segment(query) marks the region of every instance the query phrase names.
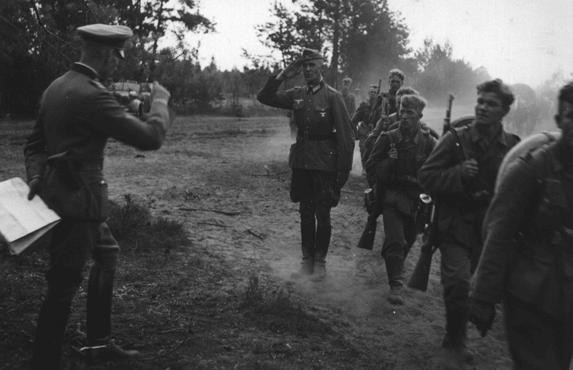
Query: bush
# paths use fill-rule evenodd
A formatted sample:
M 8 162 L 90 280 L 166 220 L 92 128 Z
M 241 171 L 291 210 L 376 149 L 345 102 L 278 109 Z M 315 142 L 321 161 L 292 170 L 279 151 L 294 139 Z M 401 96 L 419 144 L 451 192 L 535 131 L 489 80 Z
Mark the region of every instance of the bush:
M 186 231 L 184 227 L 180 222 L 160 217 L 153 217 L 149 210 L 149 206 L 135 200 L 131 194 L 124 195 L 124 204 L 119 204 L 110 200 L 110 215 L 108 223 L 114 235 L 120 244 L 123 250 L 142 251 L 162 251 L 167 254 L 176 247 L 190 242 Z

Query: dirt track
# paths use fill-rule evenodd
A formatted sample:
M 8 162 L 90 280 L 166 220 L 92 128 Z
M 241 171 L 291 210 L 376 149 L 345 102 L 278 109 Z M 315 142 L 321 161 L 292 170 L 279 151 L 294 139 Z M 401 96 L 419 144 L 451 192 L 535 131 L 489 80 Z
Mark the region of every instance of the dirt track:
M 428 294 L 407 291 L 405 307 L 395 308 L 386 303 L 387 286 L 385 270 L 379 253 L 383 236 L 380 222 L 374 252 L 356 249 L 365 216 L 360 202 L 365 181 L 357 164 L 343 192 L 342 204 L 333 210 L 333 236 L 327 265 L 328 277 L 323 283 L 291 280 L 290 274 L 299 267 L 300 242 L 297 206 L 288 200 L 289 171 L 286 161 L 291 140 L 285 117 L 239 119 L 215 117 L 178 118 L 160 152 L 141 153 L 114 142 L 109 145 L 106 171 L 112 199 L 120 201 L 125 194 L 134 194 L 151 206 L 153 214 L 182 222 L 190 233 L 191 244 L 179 247 L 168 256 L 124 254 L 116 289 L 116 337 L 139 347 L 146 354 L 142 360 L 130 364 L 110 363 L 103 368 L 207 368 L 327 368 L 418 369 L 441 368 L 440 346 L 444 323 L 437 266 L 440 255 L 436 254 Z M 470 343 L 477 353 L 474 369 L 510 369 L 499 315 L 493 331 L 483 340 L 472 327 L 469 331 Z M 0 125 L 7 160 L 0 177 L 23 176 L 21 146 L 25 130 L 5 123 Z M 7 345 L 9 332 L 1 337 L 6 364 L 22 366 L 32 336 L 34 312 L 42 290 L 35 289 L 21 334 L 15 338 L 23 344 L 17 348 Z M 31 269 L 36 283 L 41 284 L 41 263 L 20 265 L 11 260 L 11 267 L 23 273 Z M 418 252 L 415 246 L 405 266 L 410 273 Z M 72 360 L 69 367 L 84 368 L 80 361 Z M 76 313 L 71 322 L 81 322 L 81 313 Z M 83 311 L 79 301 L 75 311 Z

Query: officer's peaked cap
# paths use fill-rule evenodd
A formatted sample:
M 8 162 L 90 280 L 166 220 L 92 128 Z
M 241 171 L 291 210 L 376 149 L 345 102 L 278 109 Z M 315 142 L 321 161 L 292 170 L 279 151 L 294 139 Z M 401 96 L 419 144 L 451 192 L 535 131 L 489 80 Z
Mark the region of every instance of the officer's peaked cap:
M 300 57 L 299 62 L 303 62 L 308 61 L 315 60 L 319 59 L 322 60 L 324 59 L 322 54 L 317 50 L 308 48 L 304 48 L 302 52 Z
M 121 57 L 125 57 L 123 50 L 126 39 L 127 40 L 133 36 L 133 32 L 129 27 L 120 25 L 93 24 L 82 26 L 77 28 L 77 32 L 80 37 L 85 40 L 101 44 L 117 50 Z

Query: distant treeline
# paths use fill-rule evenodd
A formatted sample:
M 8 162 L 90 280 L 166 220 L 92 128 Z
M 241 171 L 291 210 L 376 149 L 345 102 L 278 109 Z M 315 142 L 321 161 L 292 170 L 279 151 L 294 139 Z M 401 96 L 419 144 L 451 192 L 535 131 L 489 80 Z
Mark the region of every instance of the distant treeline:
M 197 60 L 197 50 L 184 42 L 186 34 L 212 32 L 216 24 L 200 14 L 193 1 L 179 0 L 116 0 L 111 6 L 108 0 L 0 0 L 0 116 L 34 116 L 43 91 L 54 78 L 63 73 L 79 58 L 79 44 L 74 31 L 78 26 L 93 23 L 125 24 L 131 27 L 135 34 L 126 59 L 113 79 L 141 81 L 158 80 L 172 92 L 174 108 L 181 114 L 217 112 L 239 115 L 252 114 L 264 108 L 253 99 L 267 77 L 295 58 L 301 47 L 312 47 L 323 51 L 328 59 L 325 74 L 327 81 L 334 86 L 345 76 L 353 77 L 355 91 L 364 99 L 368 85 L 380 82 L 382 90 L 387 90 L 387 73 L 392 68 L 401 68 L 406 74 L 405 85 L 414 87 L 429 100 L 444 104 L 449 93 L 455 94 L 458 101 L 475 97 L 475 85 L 491 77 L 484 68 L 473 68 L 468 62 L 452 58 L 452 47 L 447 43 L 440 45 L 428 39 L 419 51 L 408 48 L 408 29 L 401 19 L 390 11 L 386 1 L 368 0 L 310 0 L 298 3 L 293 0 L 276 1 L 271 11 L 272 20 L 257 27 L 258 36 L 263 44 L 279 52 L 282 59 L 279 63 L 270 57 L 249 55 L 252 64 L 239 70 L 221 71 L 214 60 L 204 67 Z M 169 28 L 178 42 L 172 47 L 160 49 L 158 45 Z M 302 5 L 297 11 L 286 10 L 285 1 Z

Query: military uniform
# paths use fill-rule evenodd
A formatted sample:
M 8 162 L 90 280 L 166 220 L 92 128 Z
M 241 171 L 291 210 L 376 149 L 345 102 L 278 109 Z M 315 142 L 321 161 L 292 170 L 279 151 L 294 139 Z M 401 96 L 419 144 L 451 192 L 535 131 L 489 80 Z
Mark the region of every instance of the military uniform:
M 119 248 L 105 221 L 108 214 L 107 184 L 102 174 L 104 151 L 107 141 L 111 137 L 142 150 L 156 149 L 161 147 L 170 118 L 167 103 L 168 96 L 155 95 L 146 123 L 128 113 L 99 81 L 97 72 L 86 64 L 75 63 L 70 70 L 52 82 L 43 94 L 38 118 L 24 149 L 26 169 L 29 182 L 41 181 L 40 195 L 46 203 L 62 217 L 62 221 L 55 227 L 49 247 L 50 263 L 47 274 L 48 290 L 39 317 L 34 352 L 33 367 L 54 369 L 59 367 L 65 328 L 69 316 L 72 300 L 82 280 L 82 270 L 91 254 L 95 262 L 90 271 L 88 287 L 87 322 L 88 345 L 108 343 L 111 332 L 111 304 L 114 276 Z M 117 36 L 117 26 L 105 26 L 99 27 L 85 26 L 84 31 L 105 41 L 115 35 L 123 41 L 127 38 L 123 32 Z
M 356 138 L 359 140 L 359 146 L 361 157 L 361 159 L 364 158 L 363 151 L 364 153 L 364 144 L 368 135 L 371 131 L 373 126 L 370 126 L 368 121 L 370 112 L 372 107 L 370 101 L 363 101 L 358 107 L 352 116 L 351 120 L 351 124 L 354 130 Z M 362 161 L 363 169 L 365 166 L 365 161 Z
M 415 219 L 419 196 L 421 189 L 417 179 L 417 172 L 436 145 L 436 141 L 418 122 L 418 127 L 411 137 L 404 137 L 400 127 L 382 134 L 376 142 L 373 150 L 366 164 L 366 169 L 369 177 L 376 177 L 376 186 L 380 189 L 379 194 L 381 198 L 385 235 L 382 254 L 385 260 L 389 283 L 391 288 L 401 288 L 403 284 L 403 264 L 411 246 L 415 240 L 417 233 Z M 393 146 L 397 149 L 398 155 L 396 159 L 389 158 L 387 153 Z
M 437 199 L 439 206 L 437 227 L 438 235 L 437 244 L 441 252 L 441 278 L 444 291 L 444 299 L 446 307 L 446 336 L 444 345 L 465 343 L 468 303 L 469 282 L 478 260 L 482 245 L 481 229 L 484 216 L 492 196 L 497 172 L 504 155 L 520 140 L 517 136 L 504 131 L 501 123 L 496 124 L 497 133 L 490 143 L 479 131 L 473 122 L 470 125 L 447 132 L 421 168 L 418 175 L 423 189 Z M 463 181 L 461 162 L 471 158 L 478 162 L 479 172 L 471 181 Z
M 347 111 L 350 116 L 351 116 L 355 113 L 356 109 L 356 100 L 355 95 L 349 92 L 347 93 L 342 93 L 343 100 Z
M 293 110 L 294 121 L 298 130 L 296 142 L 290 148 L 289 165 L 292 169 L 292 177 L 290 194 L 292 202 L 300 202 L 301 232 L 303 261 L 324 262 L 329 246 L 331 234 L 330 209 L 339 203 L 341 188 L 351 169 L 354 146 L 354 136 L 349 117 L 340 92 L 321 81 L 318 85 L 311 87 L 297 87 L 284 91 L 277 91 L 281 81 L 271 76 L 257 97 L 261 103 L 280 108 Z
M 471 296 L 473 300 L 493 305 L 503 300 L 508 341 L 515 367 L 521 369 L 568 369 L 573 351 L 573 248 L 573 151 L 558 142 L 543 146 L 516 160 L 510 165 L 501 178 L 484 223 L 485 245 L 477 270 Z

